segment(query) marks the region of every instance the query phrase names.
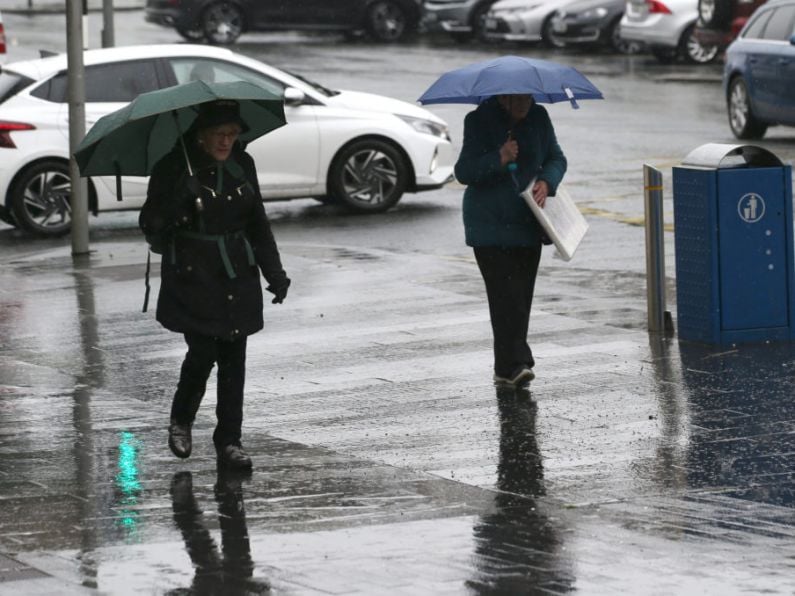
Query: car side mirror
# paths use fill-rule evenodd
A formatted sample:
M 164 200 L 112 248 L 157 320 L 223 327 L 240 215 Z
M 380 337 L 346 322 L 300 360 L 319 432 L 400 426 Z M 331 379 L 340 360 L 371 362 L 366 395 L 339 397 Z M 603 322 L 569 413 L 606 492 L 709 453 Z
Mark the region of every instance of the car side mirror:
M 301 105 L 304 101 L 306 97 L 304 92 L 296 88 L 291 87 L 287 87 L 284 91 L 284 103 L 289 106 L 296 106 Z

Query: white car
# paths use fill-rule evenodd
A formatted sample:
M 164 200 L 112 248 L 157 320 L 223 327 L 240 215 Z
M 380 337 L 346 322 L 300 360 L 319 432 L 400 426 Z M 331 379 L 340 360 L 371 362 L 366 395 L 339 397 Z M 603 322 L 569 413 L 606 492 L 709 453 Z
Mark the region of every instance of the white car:
M 553 29 L 553 18 L 557 11 L 579 0 L 500 0 L 492 6 L 486 16 L 485 25 L 485 31 L 487 39 L 510 41 L 533 42 L 541 42 L 550 47 L 561 47 L 565 44 L 555 37 Z
M 404 193 L 439 188 L 452 178 L 454 155 L 446 123 L 432 113 L 413 104 L 373 94 L 333 90 L 223 48 L 200 45 L 176 44 L 88 50 L 84 53 L 87 129 L 103 115 L 120 108 L 141 93 L 198 79 L 219 82 L 245 79 L 284 97 L 287 125 L 250 143 L 247 148 L 256 161 L 263 198 L 275 200 L 306 197 L 337 201 L 361 212 L 381 212 L 394 205 Z M 65 234 L 70 227 L 68 160 L 68 107 L 66 89 L 66 55 L 60 55 L 5 65 L 0 73 L 0 219 L 39 235 Z M 91 212 L 139 209 L 144 202 L 148 180 L 142 177 L 122 177 L 123 201 L 117 202 L 114 177 L 97 177 L 89 180 L 89 198 Z
M 680 54 L 689 62 L 697 64 L 711 63 L 718 55 L 719 49 L 717 45 L 705 45 L 698 41 L 694 34 L 698 13 L 698 0 L 628 0 L 620 26 L 620 37 L 626 41 L 645 43 L 651 52 L 661 63 L 672 63 Z

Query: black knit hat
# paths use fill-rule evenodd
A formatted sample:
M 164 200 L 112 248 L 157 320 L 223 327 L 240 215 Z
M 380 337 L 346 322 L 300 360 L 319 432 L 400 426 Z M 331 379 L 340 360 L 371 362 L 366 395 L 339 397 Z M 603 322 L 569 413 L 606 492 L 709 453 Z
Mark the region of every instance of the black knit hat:
M 199 113 L 192 127 L 196 131 L 207 128 L 226 124 L 235 123 L 239 125 L 244 133 L 248 128 L 240 116 L 238 101 L 224 99 L 201 104 L 199 108 Z

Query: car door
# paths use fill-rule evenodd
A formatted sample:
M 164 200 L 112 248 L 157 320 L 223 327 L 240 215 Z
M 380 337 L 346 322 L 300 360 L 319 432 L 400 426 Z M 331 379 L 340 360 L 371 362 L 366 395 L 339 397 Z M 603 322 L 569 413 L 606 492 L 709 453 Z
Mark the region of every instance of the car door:
M 141 59 L 86 66 L 85 71 L 85 109 L 86 131 L 90 129 L 99 118 L 123 107 L 142 93 L 156 90 L 161 87 L 161 79 L 158 75 L 156 61 L 152 59 Z M 136 208 L 141 206 L 145 200 L 148 181 L 145 177 L 123 176 L 122 181 L 123 208 Z M 93 178 L 94 183 L 105 187 L 106 192 L 97 194 L 101 198 L 107 196 L 115 196 L 116 190 L 115 176 Z M 64 135 L 68 137 L 68 102 L 62 104 L 59 125 Z M 66 73 L 59 73 L 52 83 L 66 85 Z M 103 210 L 108 207 L 100 204 L 98 209 Z
M 265 198 L 283 198 L 301 196 L 309 192 L 319 182 L 319 135 L 314 104 L 308 103 L 294 106 L 285 106 L 285 113 L 288 124 L 255 140 L 248 145 L 247 150 L 255 160 L 261 192 Z M 198 79 L 208 82 L 228 82 L 244 80 L 249 81 L 282 97 L 287 84 L 266 74 L 232 62 L 212 58 L 194 57 L 171 57 L 166 60 L 178 84 Z
M 779 74 L 778 79 L 781 90 L 778 112 L 780 122 L 791 125 L 795 125 L 795 46 L 791 41 L 795 35 L 795 18 L 790 25 L 790 31 L 785 44 L 781 47 L 778 59 L 778 66 Z
M 788 95 L 792 79 L 781 79 L 783 52 L 790 47 L 789 39 L 792 31 L 792 24 L 795 19 L 795 5 L 784 5 L 771 10 L 772 14 L 761 33 L 759 41 L 754 43 L 754 51 L 748 55 L 749 69 L 752 75 L 752 93 L 757 114 L 760 118 L 772 121 L 778 121 L 783 116 L 783 96 Z

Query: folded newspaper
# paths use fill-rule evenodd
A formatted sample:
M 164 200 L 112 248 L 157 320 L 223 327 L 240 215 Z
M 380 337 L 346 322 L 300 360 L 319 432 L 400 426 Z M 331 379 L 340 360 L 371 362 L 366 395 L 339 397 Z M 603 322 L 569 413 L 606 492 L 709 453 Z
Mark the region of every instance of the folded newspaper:
M 563 259 L 569 261 L 572 257 L 588 229 L 588 224 L 564 187 L 559 184 L 555 197 L 548 197 L 543 208 L 539 207 L 532 195 L 532 188 L 537 180 L 533 179 L 521 195 L 530 207 L 535 216 Z

